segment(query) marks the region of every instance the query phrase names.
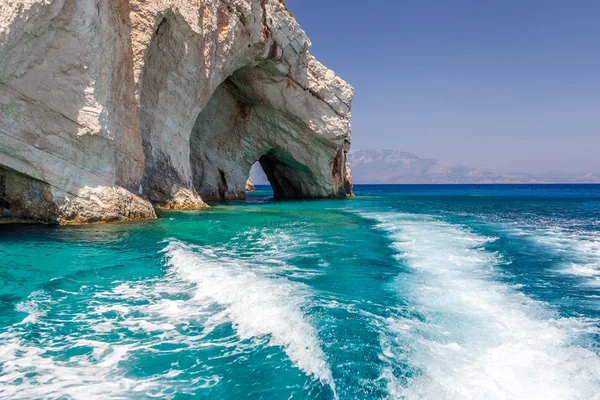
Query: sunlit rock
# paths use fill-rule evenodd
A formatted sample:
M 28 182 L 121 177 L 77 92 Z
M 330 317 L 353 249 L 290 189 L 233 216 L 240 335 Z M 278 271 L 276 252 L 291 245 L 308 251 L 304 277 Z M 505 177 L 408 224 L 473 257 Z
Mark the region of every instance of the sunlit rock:
M 350 147 L 350 125 L 352 88 L 313 58 L 308 49 L 311 44 L 281 0 L 157 0 L 152 2 L 137 0 L 16 0 L 0 4 L 0 168 L 43 187 L 45 212 L 40 213 L 38 202 L 24 201 L 30 191 L 17 196 L 18 188 L 9 188 L 3 199 L 3 215 L 68 223 L 105 222 L 155 217 L 151 205 L 174 209 L 194 209 L 207 207 L 202 200 L 245 198 L 245 186 L 251 166 L 259 160 L 278 197 L 344 197 L 352 191 L 345 159 Z
M 250 178 L 249 177 L 246 183 L 246 186 L 245 191 L 248 192 L 256 192 L 256 189 L 253 180 Z

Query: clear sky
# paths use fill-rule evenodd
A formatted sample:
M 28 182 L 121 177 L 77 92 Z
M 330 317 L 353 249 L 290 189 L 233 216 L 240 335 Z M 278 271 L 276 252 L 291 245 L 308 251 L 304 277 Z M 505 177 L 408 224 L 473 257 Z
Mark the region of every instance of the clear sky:
M 355 87 L 353 109 L 353 148 L 386 148 L 412 152 L 421 157 L 432 158 L 474 166 L 485 166 L 509 171 L 540 172 L 550 170 L 600 171 L 600 0 L 440 0 L 388 1 L 342 0 L 287 0 L 288 6 L 313 42 L 312 53 Z

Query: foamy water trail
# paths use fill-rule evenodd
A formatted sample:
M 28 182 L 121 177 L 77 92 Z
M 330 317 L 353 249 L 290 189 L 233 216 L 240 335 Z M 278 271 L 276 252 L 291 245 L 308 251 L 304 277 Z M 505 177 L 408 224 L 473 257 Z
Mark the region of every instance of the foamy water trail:
M 47 308 L 51 306 L 51 299 L 45 292 L 39 291 L 32 294 L 28 300 L 19 305 L 20 311 L 29 313 L 28 317 L 5 332 L 0 332 L 0 398 L 11 399 L 56 399 L 60 398 L 79 399 L 122 398 L 123 393 L 147 392 L 158 387 L 150 380 L 135 380 L 120 376 L 118 365 L 126 356 L 132 346 L 111 344 L 98 340 L 93 340 L 86 337 L 69 336 L 51 339 L 53 332 L 52 324 L 39 323 L 38 318 L 44 317 Z M 66 353 L 78 349 L 80 354 L 73 357 L 66 357 Z M 63 321 L 52 321 L 58 325 Z
M 502 227 L 510 234 L 517 236 L 524 237 L 538 246 L 561 256 L 564 260 L 561 264 L 559 272 L 576 276 L 581 277 L 587 285 L 600 287 L 600 233 L 574 228 L 569 228 L 552 224 L 545 225 L 529 226 L 522 226 L 518 227 L 503 225 Z
M 179 277 L 195 284 L 195 300 L 206 305 L 217 304 L 224 308 L 221 312 L 211 317 L 212 323 L 220 324 L 225 320 L 230 320 L 241 339 L 269 336 L 271 345 L 282 346 L 293 363 L 300 369 L 334 388 L 333 379 L 315 331 L 301 310 L 307 304 L 300 285 L 284 279 L 261 276 L 237 260 L 218 256 L 209 249 L 194 247 L 173 240 L 165 249 L 165 253 L 173 270 Z
M 600 399 L 600 359 L 597 354 L 578 345 L 580 336 L 597 332 L 596 321 L 559 317 L 543 303 L 534 301 L 510 286 L 499 282 L 498 255 L 485 250 L 485 244 L 495 239 L 478 236 L 463 227 L 441 222 L 429 217 L 393 213 L 363 214 L 378 221 L 378 227 L 388 233 L 398 254 L 399 261 L 410 269 L 393 285 L 399 295 L 408 299 L 409 309 L 398 310 L 398 316 L 387 320 L 387 329 L 382 334 L 383 358 L 388 360 L 390 367 L 383 370 L 382 377 L 388 380 L 388 391 L 391 398 L 426 399 Z M 408 379 L 399 376 L 392 367 L 396 363 L 404 363 L 413 368 L 414 376 Z
M 14 399 L 63 398 L 76 399 L 173 398 L 172 394 L 193 395 L 200 390 L 216 386 L 223 377 L 223 368 L 207 365 L 192 372 L 184 365 L 164 365 L 165 371 L 146 377 L 130 377 L 129 365 L 150 354 L 176 354 L 184 348 L 207 363 L 213 358 L 252 354 L 260 345 L 280 346 L 293 364 L 307 375 L 335 389 L 329 366 L 320 345 L 316 332 L 303 311 L 308 305 L 310 293 L 306 286 L 283 278 L 291 267 L 274 258 L 269 265 L 259 264 L 255 258 L 238 258 L 233 249 L 199 248 L 172 240 L 163 251 L 168 261 L 166 275 L 139 281 L 119 283 L 103 291 L 85 286 L 74 292 L 51 293 L 43 290 L 35 292 L 17 306 L 17 310 L 27 314 L 23 320 L 0 333 L 0 398 Z M 232 336 L 210 335 L 217 326 L 231 323 L 235 331 Z

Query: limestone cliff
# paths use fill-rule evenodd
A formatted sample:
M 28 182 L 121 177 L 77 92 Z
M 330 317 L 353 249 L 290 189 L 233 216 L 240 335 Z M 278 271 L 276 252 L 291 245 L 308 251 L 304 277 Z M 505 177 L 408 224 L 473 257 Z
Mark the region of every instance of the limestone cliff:
M 350 146 L 351 87 L 314 59 L 308 50 L 310 43 L 282 0 L 14 0 L 0 2 L 0 217 L 79 223 L 118 221 L 154 217 L 153 205 L 174 209 L 203 208 L 206 200 L 243 198 L 250 168 L 258 159 L 279 197 L 342 197 L 352 193 L 345 159 Z

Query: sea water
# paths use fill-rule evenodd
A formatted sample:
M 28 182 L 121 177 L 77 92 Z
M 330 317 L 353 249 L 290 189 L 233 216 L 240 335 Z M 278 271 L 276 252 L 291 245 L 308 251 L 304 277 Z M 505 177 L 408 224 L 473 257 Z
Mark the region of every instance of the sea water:
M 356 198 L 345 200 L 275 201 L 266 187 L 249 197 L 249 201 L 216 204 L 209 212 L 162 214 L 157 221 L 99 226 L 69 227 L 43 226 L 0 226 L 0 399 L 11 399 L 405 399 L 600 399 L 600 186 L 356 186 Z

